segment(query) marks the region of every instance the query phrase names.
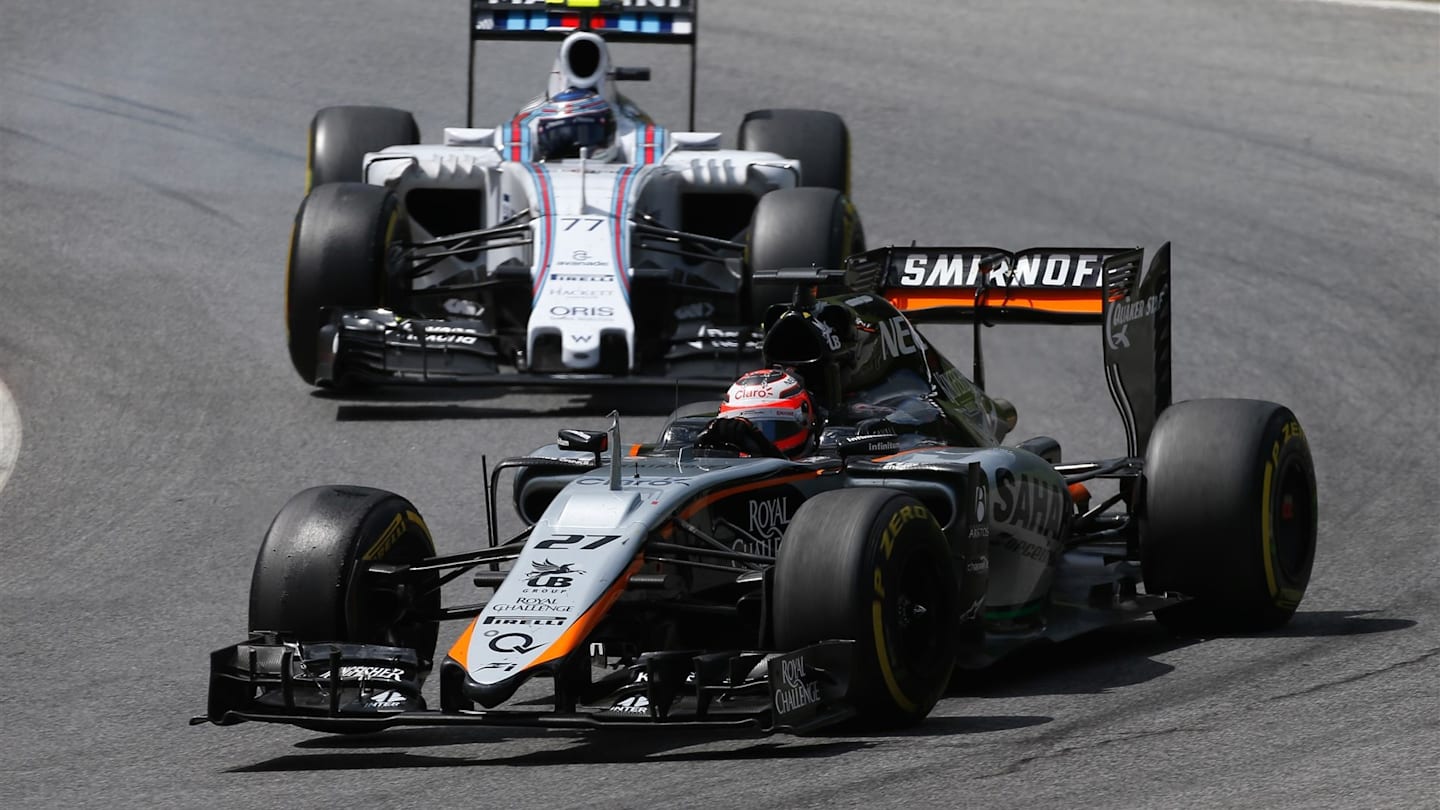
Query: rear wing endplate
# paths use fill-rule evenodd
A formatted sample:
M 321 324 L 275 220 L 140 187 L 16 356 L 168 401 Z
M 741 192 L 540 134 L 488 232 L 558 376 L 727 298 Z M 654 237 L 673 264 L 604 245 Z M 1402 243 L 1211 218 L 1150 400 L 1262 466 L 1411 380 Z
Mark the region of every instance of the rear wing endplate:
M 1157 252 L 1142 277 L 1143 249 L 1137 249 L 1112 257 L 1105 262 L 1105 286 L 1103 324 L 1105 369 L 1108 388 L 1121 416 L 1126 431 L 1128 455 L 1135 457 L 1143 455 L 1159 415 L 1172 402 L 1170 288 L 1170 245 L 1167 241 Z

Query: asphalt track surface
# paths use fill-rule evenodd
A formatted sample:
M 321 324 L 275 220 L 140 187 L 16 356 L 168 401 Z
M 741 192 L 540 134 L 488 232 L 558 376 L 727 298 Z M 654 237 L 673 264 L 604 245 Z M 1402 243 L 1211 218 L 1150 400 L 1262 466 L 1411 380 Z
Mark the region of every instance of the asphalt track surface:
M 1176 642 L 1149 620 L 1036 654 L 958 687 L 919 730 L 890 736 L 813 738 L 410 730 L 347 739 L 276 727 L 186 727 L 204 705 L 207 652 L 243 637 L 249 569 L 268 520 L 294 491 L 321 482 L 360 482 L 410 495 L 449 553 L 480 539 L 478 457 L 521 453 L 619 404 L 628 435 L 653 435 L 664 409 L 644 401 L 527 394 L 390 402 L 315 397 L 291 372 L 283 343 L 282 276 L 290 220 L 302 193 L 305 125 L 320 105 L 376 102 L 414 109 L 428 140 L 463 116 L 465 3 L 119 0 L 0 4 L 0 374 L 18 402 L 25 442 L 0 501 L 0 801 L 7 806 L 690 806 L 1435 807 L 1440 786 L 1437 361 L 1440 350 L 1440 14 L 1257 0 L 969 3 L 931 12 L 852 1 L 710 3 L 703 24 L 698 128 L 733 132 L 747 108 L 803 105 L 840 110 L 854 132 L 855 190 L 871 242 L 1174 245 L 1176 398 L 1243 395 L 1291 404 L 1308 431 L 1318 469 L 1322 526 L 1313 586 L 1295 622 L 1271 636 Z M 1101 384 L 1098 334 L 1087 330 L 1013 327 L 989 332 L 990 387 L 1021 406 L 1020 435 L 1057 435 L 1071 458 L 1118 453 L 1121 434 Z M 520 44 L 482 52 L 478 120 L 501 121 L 542 86 L 550 48 Z M 631 93 L 663 122 L 684 122 L 680 54 L 628 46 L 617 61 L 655 64 L 657 81 Z M 938 340 L 964 356 L 964 336 Z

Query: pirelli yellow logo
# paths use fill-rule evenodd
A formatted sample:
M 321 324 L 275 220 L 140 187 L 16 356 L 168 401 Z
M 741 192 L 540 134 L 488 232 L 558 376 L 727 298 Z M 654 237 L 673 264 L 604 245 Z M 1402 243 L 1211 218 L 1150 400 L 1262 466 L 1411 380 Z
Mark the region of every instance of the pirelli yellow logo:
M 379 537 L 362 556 L 363 560 L 370 561 L 382 558 L 394 545 L 404 533 L 404 516 L 398 512 Z
M 405 533 L 407 519 L 428 536 L 429 532 L 428 528 L 417 512 L 407 510 L 403 513 L 397 513 L 377 539 L 362 556 L 361 560 L 370 561 L 382 559 L 395 545 Z
M 929 515 L 928 511 L 923 506 L 915 505 L 907 505 L 894 513 L 882 533 L 880 543 L 885 559 L 889 559 L 893 553 L 894 542 L 902 528 L 914 519 L 927 519 Z M 881 567 L 877 565 L 874 570 L 873 575 L 874 591 L 877 597 L 883 598 L 885 594 Z
M 881 536 L 881 546 L 887 559 L 892 555 L 895 538 L 903 527 L 914 519 L 923 519 L 928 517 L 928 512 L 924 507 L 907 505 L 898 510 L 891 518 Z

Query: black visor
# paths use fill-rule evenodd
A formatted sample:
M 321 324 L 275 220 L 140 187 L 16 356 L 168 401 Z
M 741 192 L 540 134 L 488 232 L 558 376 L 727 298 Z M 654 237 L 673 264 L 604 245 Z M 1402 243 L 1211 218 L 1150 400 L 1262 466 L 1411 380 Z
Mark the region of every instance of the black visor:
M 541 120 L 538 125 L 536 149 L 540 159 L 579 158 L 581 147 L 589 147 L 592 151 L 598 147 L 608 146 L 615 132 L 615 119 L 606 111 L 573 116 L 568 118 Z
M 747 417 L 753 426 L 758 429 L 765 438 L 772 442 L 778 443 L 796 436 L 806 431 L 806 426 L 794 417 L 789 415 L 768 418 L 752 414 Z

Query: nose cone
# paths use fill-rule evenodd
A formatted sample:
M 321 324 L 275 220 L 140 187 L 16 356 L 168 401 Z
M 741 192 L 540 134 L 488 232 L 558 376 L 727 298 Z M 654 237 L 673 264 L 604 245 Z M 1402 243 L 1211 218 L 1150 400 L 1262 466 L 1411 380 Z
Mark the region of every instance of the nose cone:
M 598 336 L 593 334 L 580 334 L 564 334 L 562 338 L 562 362 L 567 369 L 584 370 L 593 370 L 599 365 L 600 355 L 598 348 Z

